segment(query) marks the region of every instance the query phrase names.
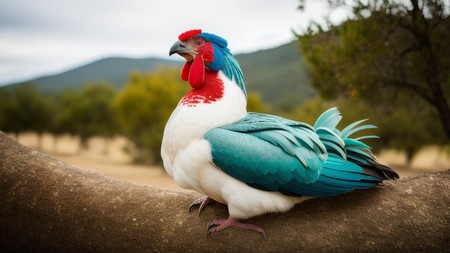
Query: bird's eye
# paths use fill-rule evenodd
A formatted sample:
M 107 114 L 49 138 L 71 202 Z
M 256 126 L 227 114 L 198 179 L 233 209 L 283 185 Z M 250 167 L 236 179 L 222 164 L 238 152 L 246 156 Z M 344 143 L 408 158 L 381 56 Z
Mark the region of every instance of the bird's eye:
M 200 39 L 196 40 L 197 47 L 198 46 L 204 45 L 202 44 L 204 43 L 203 39 Z

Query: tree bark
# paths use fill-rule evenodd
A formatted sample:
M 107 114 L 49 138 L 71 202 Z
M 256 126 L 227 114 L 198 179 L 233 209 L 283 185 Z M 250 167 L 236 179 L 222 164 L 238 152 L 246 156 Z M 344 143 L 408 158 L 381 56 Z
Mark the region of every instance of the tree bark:
M 187 213 L 187 206 L 200 195 L 190 192 L 180 192 L 124 182 L 73 166 L 23 146 L 0 132 L 0 247 L 2 252 L 16 251 L 27 252 L 294 252 L 302 251 L 309 252 L 414 252 L 419 251 L 448 252 L 450 239 L 450 171 L 396 180 L 368 190 L 354 192 L 331 198 L 314 199 L 303 202 L 286 214 L 269 214 L 248 220 L 266 230 L 267 240 L 262 239 L 258 233 L 230 228 L 207 239 L 206 226 L 212 218 L 228 216 L 226 206 L 218 204 L 206 208 L 202 216 Z
M 438 113 L 441 123 L 443 126 L 446 135 L 449 141 L 450 141 L 450 108 L 442 89 L 441 88 L 442 94 L 436 94 L 435 97 L 435 103 L 434 105 Z

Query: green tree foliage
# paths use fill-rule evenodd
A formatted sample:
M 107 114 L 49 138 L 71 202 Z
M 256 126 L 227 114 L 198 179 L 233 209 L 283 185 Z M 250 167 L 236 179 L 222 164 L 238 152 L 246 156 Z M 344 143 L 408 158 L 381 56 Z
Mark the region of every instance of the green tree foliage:
M 11 100 L 10 94 L 5 90 L 4 89 L 0 89 L 0 130 L 5 131 L 9 128 L 8 123 L 9 118 L 7 116 L 7 111 L 10 106 Z
M 56 116 L 53 120 L 53 130 L 56 134 L 63 133 L 68 133 L 80 136 L 80 151 L 87 147 L 88 139 L 94 136 L 112 137 L 117 131 L 117 127 L 112 108 L 111 102 L 115 95 L 115 92 L 112 86 L 104 83 L 93 83 L 85 85 L 80 91 L 67 91 L 60 94 L 59 101 L 60 105 Z
M 0 122 L 2 131 L 13 132 L 17 135 L 26 131 L 33 131 L 37 132 L 39 138 L 38 149 L 41 149 L 41 140 L 42 134 L 50 129 L 51 125 L 51 121 L 54 114 L 54 107 L 53 100 L 49 99 L 49 96 L 42 93 L 32 84 L 26 84 L 11 90 L 2 90 L 0 96 L 2 101 L 0 107 L 1 113 Z
M 329 98 L 358 96 L 369 102 L 371 105 L 389 112 L 394 108 L 399 108 L 398 117 L 405 113 L 410 114 L 411 122 L 428 121 L 437 122 L 428 115 L 436 116 L 447 136 L 447 142 L 450 138 L 450 111 L 449 107 L 450 89 L 450 24 L 449 11 L 443 0 L 411 0 L 407 1 L 393 0 L 380 0 L 358 1 L 328 1 L 331 8 L 346 6 L 352 8 L 353 16 L 338 26 L 323 27 L 312 25 L 305 34 L 298 36 L 301 48 L 309 64 L 313 83 L 323 96 Z M 430 112 L 430 108 L 435 111 L 426 115 L 421 111 Z M 417 143 L 423 138 L 416 138 Z
M 409 111 L 403 108 L 390 112 L 385 118 L 380 118 L 378 134 L 383 137 L 380 141 L 383 146 L 388 146 L 397 149 L 404 150 L 406 154 L 408 163 L 411 163 L 413 156 L 423 145 L 432 143 L 437 136 L 433 135 L 433 130 L 429 131 L 432 127 L 439 123 L 435 121 L 431 122 L 427 121 L 418 121 L 413 117 Z
M 188 90 L 189 85 L 182 81 L 179 76 L 179 69 L 174 69 L 162 68 L 150 73 L 133 72 L 130 76 L 129 82 L 114 100 L 113 105 L 117 118 L 118 122 L 125 133 L 134 143 L 141 152 L 138 156 L 139 160 L 154 162 L 160 162 L 160 149 L 164 128 L 166 123 L 177 104 L 182 97 Z
M 255 92 L 249 92 L 247 98 L 247 111 L 252 112 L 266 113 L 270 113 L 270 107 L 264 103 L 262 99 L 260 94 Z

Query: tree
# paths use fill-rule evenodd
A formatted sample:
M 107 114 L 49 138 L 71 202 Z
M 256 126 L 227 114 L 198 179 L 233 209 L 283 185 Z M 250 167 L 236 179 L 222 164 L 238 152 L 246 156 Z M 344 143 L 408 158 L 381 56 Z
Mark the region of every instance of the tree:
M 331 8 L 347 5 L 352 8 L 353 15 L 340 25 L 330 25 L 326 27 L 313 25 L 303 34 L 298 36 L 301 47 L 310 66 L 314 85 L 324 96 L 329 97 L 349 96 L 354 95 L 359 96 L 370 102 L 372 106 L 388 108 L 397 107 L 403 107 L 413 114 L 420 106 L 430 107 L 434 109 L 448 140 L 450 140 L 450 111 L 449 107 L 450 87 L 450 31 L 450 23 L 449 12 L 443 0 L 412 0 L 408 1 L 384 0 L 370 0 L 368 1 L 328 1 Z M 420 120 L 416 115 L 415 120 Z
M 74 135 L 78 135 L 80 139 L 80 152 L 87 147 L 89 138 L 98 135 L 108 138 L 114 135 L 117 131 L 117 126 L 111 104 L 115 94 L 114 88 L 110 85 L 105 83 L 91 83 L 86 85 L 79 91 L 67 91 L 62 93 L 60 99 L 60 106 L 58 115 L 54 120 L 54 129 L 58 134 L 64 131 Z
M 50 123 L 54 114 L 53 110 L 54 106 L 51 99 L 42 93 L 32 84 L 25 84 L 9 90 L 2 91 L 5 101 L 2 102 L 2 120 L 2 130 L 10 132 L 14 132 L 17 137 L 21 132 L 28 131 L 35 131 L 38 135 L 38 149 L 42 148 L 41 147 L 42 134 L 50 129 Z
M 0 89 L 0 130 L 7 131 L 8 125 L 7 111 L 10 106 L 11 100 L 10 95 L 6 90 L 2 89 Z
M 140 151 L 136 158 L 141 161 L 146 161 L 157 162 L 161 160 L 160 155 L 160 148 L 165 125 L 171 114 L 178 102 L 188 90 L 188 85 L 179 78 L 179 69 L 170 69 L 162 68 L 150 73 L 132 72 L 130 75 L 129 82 L 114 100 L 113 107 L 117 117 L 118 122 L 124 132 L 134 143 Z
M 249 92 L 247 98 L 247 111 L 251 112 L 268 113 L 270 112 L 270 110 L 269 106 L 264 103 L 262 99 L 260 94 L 255 92 Z
M 417 151 L 425 144 L 429 144 L 436 138 L 431 131 L 428 131 L 430 122 L 426 121 L 416 121 L 412 116 L 410 112 L 402 108 L 400 108 L 387 115 L 387 117 L 380 120 L 378 132 L 382 137 L 381 141 L 383 145 L 398 149 L 405 150 L 407 165 L 411 165 L 412 160 Z M 433 123 L 437 123 L 434 120 Z
M 69 124 L 64 125 L 64 118 L 66 115 L 64 114 L 65 112 L 66 107 L 63 108 L 63 101 L 66 95 L 67 91 L 63 91 L 61 92 L 53 93 L 51 94 L 51 98 L 53 101 L 55 107 L 54 108 L 54 115 L 51 121 L 50 126 L 49 132 L 53 135 L 54 141 L 53 146 L 53 150 L 55 153 L 58 152 L 57 146 L 59 137 L 64 134 L 69 133 L 75 134 L 76 133 L 70 131 L 70 121 L 68 120 L 65 122 Z

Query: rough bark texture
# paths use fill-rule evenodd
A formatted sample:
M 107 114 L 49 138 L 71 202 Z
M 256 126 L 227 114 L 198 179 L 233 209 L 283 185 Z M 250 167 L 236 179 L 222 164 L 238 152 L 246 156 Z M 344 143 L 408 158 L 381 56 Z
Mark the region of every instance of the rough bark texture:
M 119 181 L 90 171 L 78 168 L 25 147 L 0 132 L 0 248 L 2 252 L 13 251 L 56 252 L 299 252 L 389 252 L 393 251 L 410 252 L 425 251 L 442 252 L 449 251 L 450 237 L 450 172 L 423 175 L 394 181 L 366 191 L 358 191 L 331 198 L 313 199 L 298 205 L 287 214 L 270 214 L 248 220 L 265 229 L 268 237 L 265 241 L 258 233 L 230 228 L 207 239 L 206 226 L 211 219 L 218 217 L 227 217 L 227 208 L 223 205 L 217 204 L 207 207 L 201 217 L 187 212 L 187 206 L 200 195 L 194 193 L 178 192 Z

